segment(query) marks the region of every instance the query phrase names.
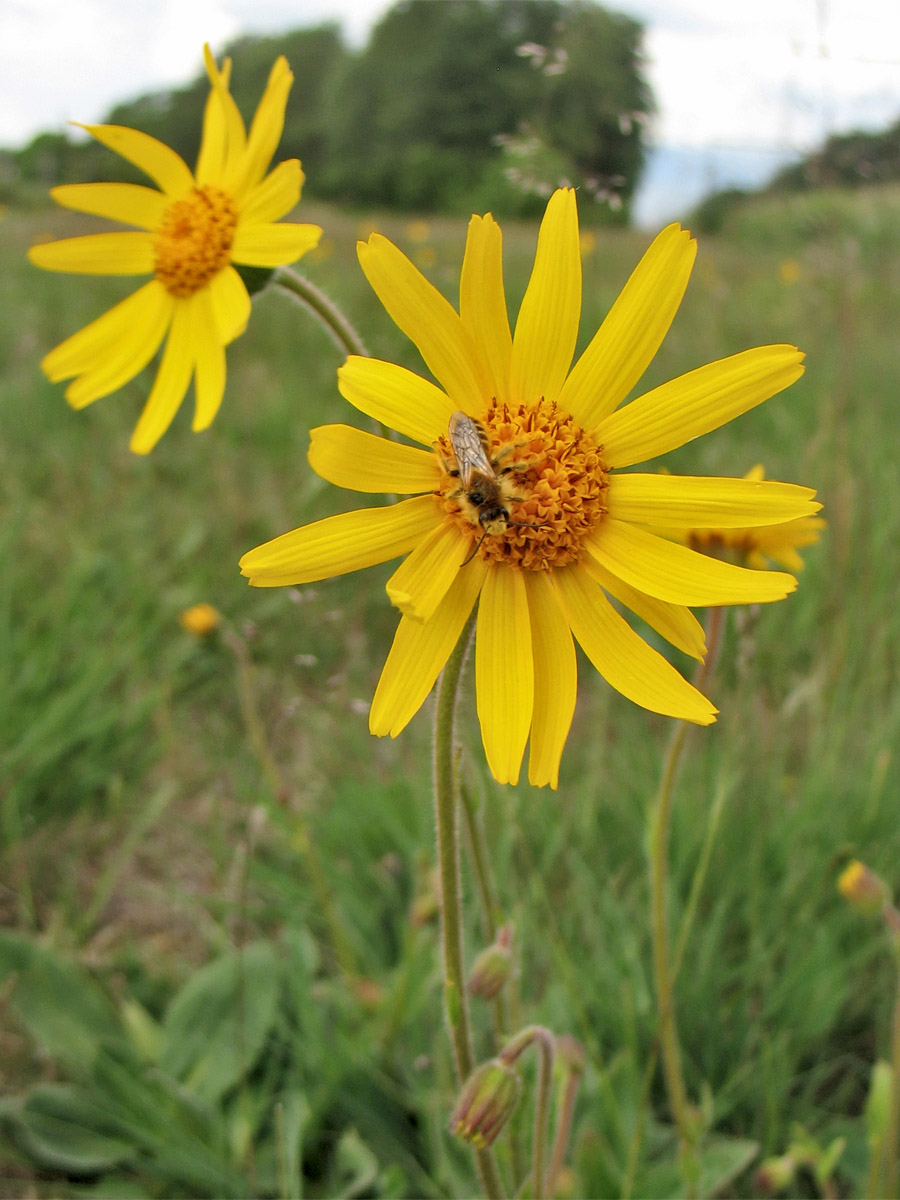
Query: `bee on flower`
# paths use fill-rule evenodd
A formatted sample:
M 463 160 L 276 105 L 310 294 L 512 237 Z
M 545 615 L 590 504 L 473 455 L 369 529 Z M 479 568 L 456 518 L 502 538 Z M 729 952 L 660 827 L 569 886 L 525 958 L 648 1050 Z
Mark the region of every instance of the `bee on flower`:
M 72 378 L 65 394 L 70 405 L 79 409 L 120 388 L 140 372 L 165 342 L 155 381 L 130 443 L 135 453 L 147 454 L 169 426 L 193 379 L 195 400 L 193 431 L 206 430 L 218 412 L 226 382 L 225 347 L 245 330 L 252 302 L 236 265 L 272 268 L 293 262 L 317 244 L 322 231 L 317 225 L 280 222 L 299 200 L 303 178 L 299 160 L 286 160 L 266 174 L 281 135 L 292 75 L 284 56 L 276 61 L 248 134 L 229 90 L 230 59 L 220 73 L 208 47 L 203 48 L 211 88 L 204 115 L 202 140 L 195 172 L 167 145 L 139 131 L 114 125 L 83 126 L 89 134 L 143 171 L 157 187 L 119 183 L 74 184 L 52 188 L 51 195 L 60 205 L 134 226 L 138 231 L 101 233 L 32 246 L 28 257 L 40 268 L 71 273 L 152 276 L 137 291 L 48 353 L 40 365 L 52 382 Z
M 512 333 L 505 299 L 500 228 L 490 215 L 471 219 L 462 269 L 458 313 L 389 240 L 376 233 L 358 247 L 362 269 L 392 319 L 414 342 L 435 381 L 389 362 L 351 356 L 337 374 L 340 392 L 354 407 L 417 444 L 393 442 L 342 424 L 312 430 L 309 462 L 324 480 L 355 491 L 407 495 L 407 500 L 326 518 L 276 538 L 242 556 L 240 569 L 256 587 L 303 584 L 403 556 L 386 589 L 402 616 L 370 708 L 370 731 L 397 737 L 423 703 L 476 608 L 475 674 L 478 715 L 489 768 L 498 782 L 517 782 L 528 742 L 530 783 L 555 787 L 576 700 L 576 641 L 599 673 L 619 692 L 646 709 L 705 725 L 715 720 L 716 708 L 634 630 L 612 601 L 636 614 L 671 644 L 699 659 L 705 652 L 704 633 L 689 607 L 776 601 L 794 589 L 797 581 L 788 572 L 751 570 L 705 556 L 667 536 L 671 529 L 766 526 L 812 515 L 818 508 L 812 489 L 774 482 L 645 474 L 625 470 L 709 432 L 786 388 L 802 375 L 802 354 L 791 345 L 763 346 L 701 367 L 622 405 L 664 339 L 683 295 L 695 256 L 695 242 L 675 223 L 656 237 L 593 339 L 573 365 L 581 308 L 581 250 L 574 190 L 561 188 L 550 198 L 540 229 L 534 268 Z M 459 447 L 480 443 L 477 462 L 496 488 L 492 515 L 460 483 Z

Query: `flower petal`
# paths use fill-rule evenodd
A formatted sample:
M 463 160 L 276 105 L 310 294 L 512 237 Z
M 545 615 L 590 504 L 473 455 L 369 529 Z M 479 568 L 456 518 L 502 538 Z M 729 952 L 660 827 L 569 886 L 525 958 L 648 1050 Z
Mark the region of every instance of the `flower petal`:
M 195 356 L 195 410 L 192 425 L 193 432 L 203 431 L 210 426 L 221 404 L 226 382 L 226 362 L 224 346 L 219 338 L 215 315 L 209 290 L 205 289 L 195 295 L 193 345 Z
M 470 538 L 462 532 L 456 524 L 448 521 L 440 525 L 426 538 L 422 540 L 400 565 L 385 585 L 390 602 L 405 615 L 420 621 L 429 620 L 449 589 L 456 575 L 465 563 L 470 545 Z
M 579 565 L 554 572 L 564 608 L 575 637 L 591 662 L 608 683 L 627 698 L 651 711 L 705 725 L 713 723 L 717 710 L 702 694 L 683 678 L 667 660 L 640 638 L 614 609 L 599 587 Z
M 273 64 L 265 90 L 253 118 L 244 153 L 229 172 L 229 179 L 233 193 L 240 202 L 247 194 L 264 176 L 282 136 L 285 111 L 289 94 L 294 78 L 285 57 L 281 55 Z
M 583 543 L 588 552 L 614 575 L 638 590 L 672 603 L 697 606 L 763 603 L 782 599 L 797 587 L 794 576 L 779 572 L 749 570 L 702 554 L 629 524 L 606 517 L 600 527 Z
M 404 616 L 401 620 L 375 692 L 370 712 L 369 727 L 373 735 L 397 737 L 420 708 L 460 637 L 488 572 L 487 564 L 476 558 L 465 571 L 460 571 L 431 619 L 423 623 Z
M 226 59 L 220 74 L 208 45 L 204 45 L 204 60 L 211 87 L 205 107 L 201 145 L 198 157 L 196 175 L 198 185 L 215 184 L 219 185 L 225 180 L 229 167 L 243 152 L 246 144 L 246 136 L 242 117 L 228 89 L 232 60 Z
M 429 446 L 440 436 L 446 433 L 455 405 L 444 392 L 418 375 L 400 366 L 383 361 L 351 355 L 338 371 L 338 387 L 342 396 L 358 410 L 413 440 Z
M 373 234 L 367 243 L 360 242 L 357 247 L 360 264 L 370 284 L 394 322 L 415 344 L 429 369 L 453 401 L 450 411 L 461 410 L 475 416 L 489 398 L 483 391 L 476 367 L 478 354 L 469 332 L 451 305 L 396 246 L 380 234 Z
M 678 649 L 699 660 L 706 656 L 706 640 L 704 628 L 687 606 L 673 604 L 653 597 L 632 587 L 608 571 L 589 555 L 584 555 L 580 565 L 612 596 L 645 622 L 648 626 Z
M 572 360 L 578 335 L 581 300 L 581 260 L 575 191 L 564 187 L 551 195 L 541 224 L 533 271 L 517 318 L 510 364 L 510 402 L 531 404 L 542 397 L 549 402 L 557 401 Z
M 241 225 L 262 224 L 278 220 L 295 207 L 300 198 L 304 176 L 298 159 L 290 159 L 282 162 L 250 191 L 242 207 L 240 218 Z
M 574 366 L 564 386 L 558 403 L 584 427 L 592 429 L 622 402 L 643 374 L 665 338 L 685 291 L 696 254 L 696 242 L 677 223 L 668 226 L 655 239 L 636 268 L 596 334 Z
M 309 463 L 320 477 L 337 486 L 363 492 L 408 494 L 434 491 L 439 481 L 439 471 L 433 454 L 426 451 L 371 434 L 346 425 L 337 424 L 317 427 L 310 431 Z
M 318 244 L 322 231 L 321 227 L 311 224 L 284 223 L 246 224 L 240 223 L 236 231 L 230 255 L 233 262 L 254 266 L 275 267 L 293 262 Z
M 812 514 L 821 508 L 812 489 L 792 484 L 731 478 L 676 476 L 657 474 L 614 474 L 610 476 L 607 497 L 608 512 L 616 519 L 641 524 L 669 528 L 710 529 L 773 525 Z
M 512 343 L 502 273 L 502 236 L 500 227 L 488 213 L 485 217 L 473 216 L 469 224 L 460 284 L 460 317 L 477 350 L 479 368 L 484 392 L 502 402 L 508 399 L 509 372 Z
M 115 322 L 108 325 L 102 354 L 97 354 L 95 342 L 92 364 L 83 368 L 64 393 L 72 408 L 80 409 L 124 385 L 146 366 L 158 349 L 170 325 L 176 303 L 155 280 L 147 284 L 124 303 L 126 307 L 118 313 Z
M 184 160 L 166 144 L 140 131 L 117 125 L 79 125 L 97 140 L 136 166 L 157 183 L 170 199 L 181 198 L 194 187 L 194 178 Z
M 604 419 L 596 429 L 596 435 L 604 448 L 604 460 L 610 468 L 624 467 L 660 455 L 718 427 L 759 404 L 795 382 L 803 373 L 803 354 L 789 344 L 754 348 L 704 366 L 667 383 L 636 399 Z
M 560 761 L 575 709 L 577 689 L 577 666 L 574 645 L 568 621 L 561 607 L 558 592 L 547 572 L 524 572 L 531 626 L 534 669 L 534 709 L 531 729 L 528 779 L 532 786 L 557 788 Z
M 73 273 L 121 275 L 152 274 L 154 270 L 154 255 L 152 238 L 148 232 L 115 232 L 76 237 L 32 246 L 27 253 L 31 262 L 44 269 Z
M 40 366 L 53 383 L 82 373 L 102 370 L 107 357 L 123 340 L 127 340 L 136 330 L 154 326 L 161 321 L 164 334 L 175 303 L 158 281 L 153 279 L 47 353 Z
M 214 319 L 216 324 L 218 339 L 224 346 L 242 334 L 248 322 L 251 310 L 251 301 L 245 285 L 238 272 L 229 265 L 215 275 L 208 286 Z
M 477 708 L 486 756 L 491 773 L 498 782 L 515 784 L 518 780 L 522 759 L 532 720 L 534 705 L 534 671 L 530 617 L 523 573 L 518 570 L 496 566 L 488 571 L 481 593 L 477 622 L 475 668 Z
M 121 183 L 90 183 L 63 185 L 52 188 L 50 194 L 55 201 L 62 206 L 77 211 L 89 213 L 152 231 L 158 227 L 170 202 L 164 194 L 146 186 Z
M 176 302 L 168 337 L 154 384 L 130 441 L 130 449 L 137 454 L 148 454 L 168 428 L 183 400 L 190 383 L 195 361 L 194 349 L 195 307 L 191 300 Z
M 253 586 L 275 586 L 306 583 L 344 574 L 383 562 L 409 552 L 443 520 L 443 516 L 432 496 L 411 498 L 386 507 L 364 509 L 329 517 L 289 532 L 247 552 L 240 560 L 241 570 Z

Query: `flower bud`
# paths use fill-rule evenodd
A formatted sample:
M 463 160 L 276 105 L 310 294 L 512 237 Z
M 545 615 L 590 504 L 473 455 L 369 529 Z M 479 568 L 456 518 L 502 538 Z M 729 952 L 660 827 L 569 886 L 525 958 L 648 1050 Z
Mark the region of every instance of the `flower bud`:
M 512 955 L 510 946 L 511 934 L 510 927 L 506 926 L 499 931 L 495 942 L 480 953 L 475 959 L 469 977 L 468 986 L 471 994 L 489 1000 L 497 995 L 509 979 L 512 971 Z
M 499 1134 L 514 1109 L 520 1090 L 519 1078 L 513 1070 L 495 1058 L 479 1066 L 469 1077 L 464 1085 L 451 1119 L 450 1127 L 456 1136 L 480 1149 L 490 1146 Z
M 781 1156 L 766 1159 L 757 1170 L 755 1174 L 755 1182 L 757 1189 L 767 1195 L 772 1195 L 789 1190 L 794 1181 L 797 1167 L 795 1159 L 789 1153 Z
M 210 604 L 203 602 L 188 608 L 180 613 L 178 619 L 183 629 L 199 638 L 206 637 L 218 627 L 221 621 L 221 614 Z
M 840 892 L 856 911 L 866 916 L 874 916 L 881 913 L 890 900 L 889 890 L 884 880 L 858 860 L 852 860 L 842 872 L 837 885 Z

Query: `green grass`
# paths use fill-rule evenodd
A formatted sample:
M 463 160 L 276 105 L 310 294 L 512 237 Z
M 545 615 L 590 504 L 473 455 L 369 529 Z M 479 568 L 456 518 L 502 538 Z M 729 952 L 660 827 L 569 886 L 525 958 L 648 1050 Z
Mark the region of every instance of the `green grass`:
M 4 565 L 0 580 L 0 914 L 10 932 L 0 951 L 0 1194 L 242 1195 L 410 1195 L 470 1194 L 469 1156 L 444 1132 L 453 1090 L 441 1014 L 436 928 L 410 921 L 411 903 L 429 887 L 432 852 L 428 710 L 396 741 L 369 738 L 365 713 L 397 620 L 382 591 L 389 567 L 292 591 L 248 589 L 235 564 L 243 551 L 300 523 L 359 503 L 315 479 L 305 460 L 308 428 L 327 420 L 358 422 L 334 387 L 340 353 L 304 313 L 274 293 L 258 297 L 247 334 L 230 348 L 226 402 L 210 432 L 191 435 L 188 406 L 149 459 L 126 450 L 150 376 L 76 414 L 37 369 L 41 355 L 128 290 L 126 283 L 42 274 L 23 259 L 33 238 L 87 229 L 75 216 L 49 211 L 8 214 L 0 224 L 0 538 Z M 759 1157 L 783 1151 L 797 1122 L 821 1142 L 848 1137 L 836 1174 L 842 1194 L 865 1194 L 865 1101 L 872 1061 L 887 1054 L 893 977 L 879 929 L 848 911 L 834 888 L 842 861 L 854 853 L 897 885 L 898 825 L 892 783 L 899 736 L 897 563 L 900 540 L 896 341 L 900 224 L 893 190 L 769 202 L 737 215 L 724 236 L 704 240 L 688 295 L 645 385 L 768 340 L 794 342 L 807 352 L 807 375 L 785 394 L 664 460 L 675 472 L 741 474 L 761 460 L 769 475 L 818 487 L 829 525 L 793 596 L 729 632 L 712 694 L 722 713 L 717 726 L 692 732 L 676 798 L 672 843 L 672 914 L 677 927 L 704 852 L 710 857 L 677 989 L 688 1093 L 708 1098 L 715 1134 L 757 1142 Z M 524 1018 L 579 1038 L 589 1061 L 575 1117 L 573 1194 L 620 1195 L 636 1128 L 643 1128 L 632 1195 L 679 1194 L 675 1152 L 659 1075 L 642 1094 L 656 1033 L 647 916 L 646 821 L 670 724 L 628 704 L 582 663 L 578 708 L 557 792 L 495 786 L 483 766 L 470 680 L 463 700 L 467 769 L 478 784 L 503 908 L 515 925 Z M 356 322 L 372 352 L 417 368 L 416 356 L 377 303 L 355 261 L 356 218 L 328 209 L 303 214 L 324 224 L 331 251 L 302 265 Z M 208 1031 L 213 1039 L 241 993 L 229 955 L 249 946 L 258 1028 L 218 1085 L 183 1027 L 193 996 L 232 999 Z M 178 627 L 177 613 L 201 599 L 213 603 L 249 648 L 254 693 L 281 785 L 271 788 L 244 730 L 235 658 L 221 636 L 198 643 Z M 585 264 L 583 343 L 593 332 L 649 239 L 637 232 L 599 232 Z M 464 223 L 432 222 L 430 277 L 455 300 Z M 530 269 L 535 229 L 504 226 L 508 297 L 515 312 Z M 378 226 L 414 254 L 404 221 L 377 219 Z M 467 876 L 470 952 L 480 943 L 472 880 Z M 337 968 L 342 952 L 366 986 L 351 985 Z M 489 1052 L 489 1018 L 477 1013 L 480 1054 Z M 725 1193 L 756 1194 L 746 1169 Z M 796 283 L 778 277 L 785 257 L 800 264 Z M 186 1092 L 146 1065 L 161 1061 Z M 83 997 L 68 1017 L 60 997 Z

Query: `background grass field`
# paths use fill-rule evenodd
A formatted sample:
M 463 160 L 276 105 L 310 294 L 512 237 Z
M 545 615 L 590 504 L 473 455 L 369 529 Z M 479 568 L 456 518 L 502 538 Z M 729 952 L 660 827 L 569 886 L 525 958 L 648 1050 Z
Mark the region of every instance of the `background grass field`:
M 316 479 L 305 460 L 309 427 L 330 420 L 364 424 L 334 387 L 341 353 L 304 312 L 276 293 L 258 296 L 247 334 L 230 348 L 225 405 L 209 433 L 190 434 L 188 405 L 149 459 L 126 449 L 150 376 L 76 414 L 37 368 L 42 354 L 131 289 L 129 283 L 40 273 L 23 256 L 32 240 L 97 228 L 74 215 L 41 208 L 0 220 L 0 678 L 0 1177 L 0 1195 L 466 1195 L 474 1188 L 468 1154 L 445 1133 L 453 1085 L 441 1019 L 436 925 L 427 919 L 432 853 L 428 707 L 396 742 L 368 736 L 366 711 L 397 620 L 382 590 L 391 566 L 299 589 L 250 590 L 237 572 L 241 552 L 293 526 L 363 502 Z M 807 352 L 807 375 L 786 393 L 664 460 L 674 472 L 740 475 L 761 460 L 769 476 L 818 487 L 829 526 L 789 600 L 731 622 L 711 695 L 722 711 L 715 727 L 692 732 L 676 799 L 672 844 L 672 915 L 677 927 L 694 886 L 701 886 L 676 999 L 689 1089 L 734 1152 L 709 1166 L 709 1188 L 753 1195 L 752 1164 L 785 1148 L 796 1122 L 822 1143 L 846 1135 L 833 1186 L 842 1194 L 864 1195 L 868 1155 L 863 1110 L 873 1060 L 887 1056 L 894 973 L 878 927 L 849 912 L 834 885 L 851 853 L 897 882 L 898 608 L 897 296 L 900 292 L 900 192 L 879 189 L 757 204 L 702 244 L 688 295 L 640 390 L 718 357 L 766 342 L 792 341 Z M 647 918 L 646 817 L 671 723 L 631 706 L 582 663 L 578 707 L 557 793 L 495 786 L 482 763 L 470 680 L 462 719 L 470 773 L 480 791 L 503 911 L 515 924 L 523 1018 L 578 1037 L 588 1054 L 566 1186 L 577 1196 L 679 1194 L 665 1095 L 652 1067 L 655 1030 Z M 465 230 L 462 221 L 407 222 L 304 207 L 326 229 L 322 248 L 301 267 L 349 313 L 373 353 L 421 369 L 413 349 L 390 323 L 356 265 L 354 240 L 375 226 L 395 239 L 455 301 Z M 581 344 L 592 334 L 650 239 L 639 232 L 587 235 Z M 531 266 L 536 228 L 504 224 L 507 295 L 515 313 Z M 178 612 L 202 599 L 224 613 L 227 631 L 199 641 L 178 627 Z M 248 703 L 266 731 L 268 762 L 247 728 Z M 489 1015 L 476 1013 L 480 1055 L 490 1052 Z M 481 944 L 469 877 L 471 952 Z

